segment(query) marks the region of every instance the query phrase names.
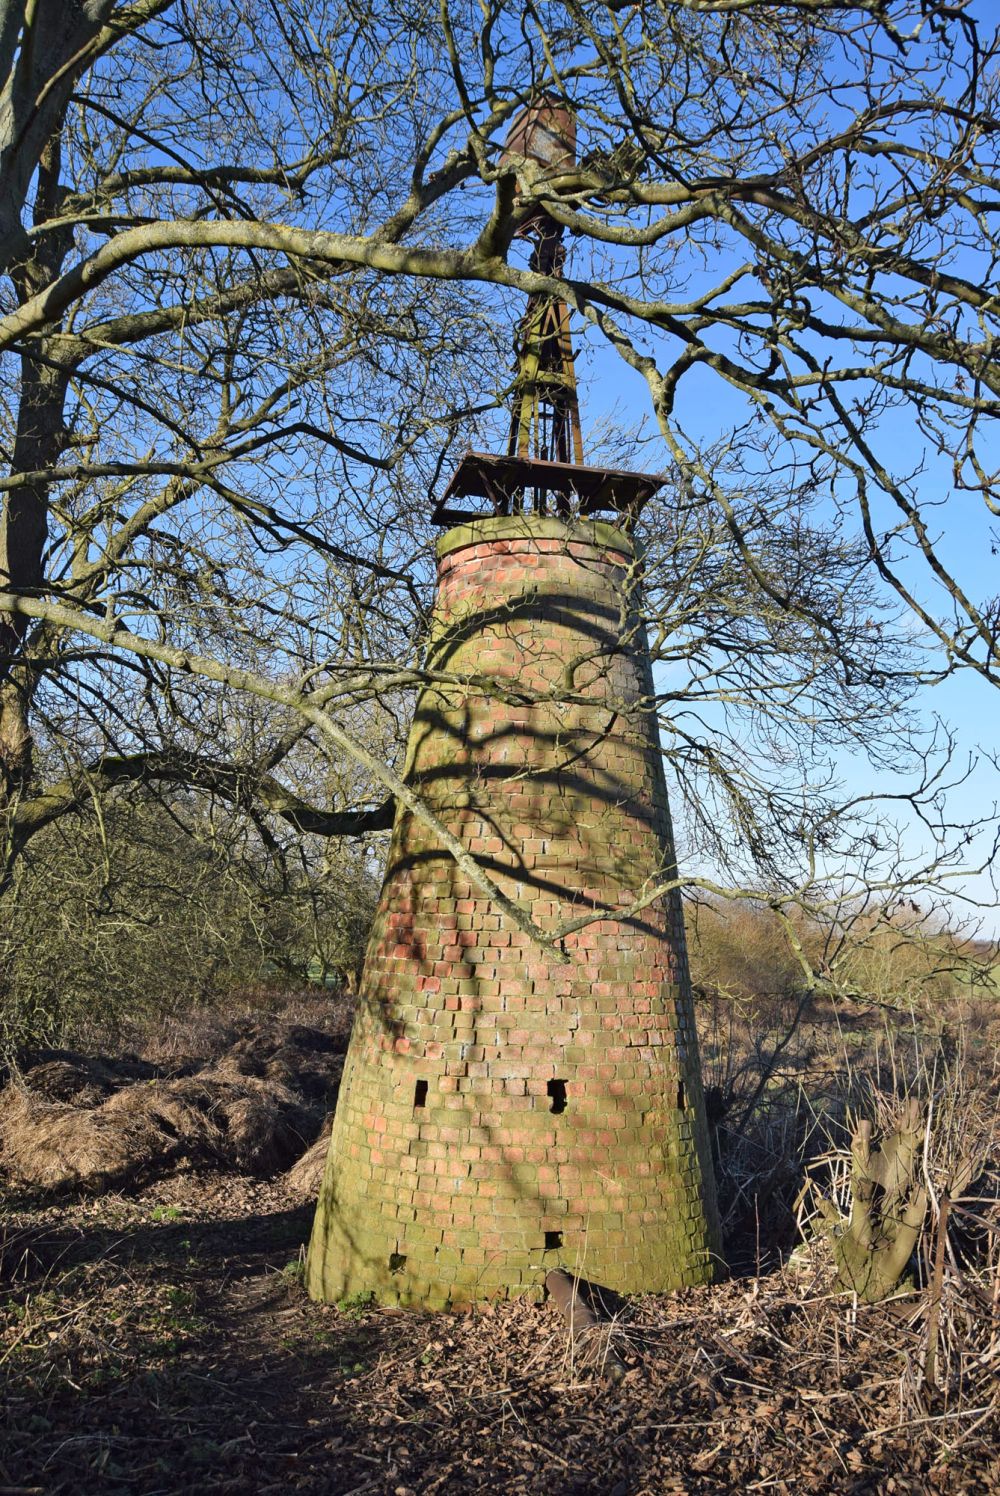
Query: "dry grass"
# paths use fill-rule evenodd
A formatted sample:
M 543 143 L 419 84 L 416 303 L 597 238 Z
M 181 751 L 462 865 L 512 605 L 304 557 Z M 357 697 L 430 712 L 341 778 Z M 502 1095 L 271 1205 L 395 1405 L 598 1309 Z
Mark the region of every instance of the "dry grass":
M 312 988 L 291 992 L 281 988 L 257 987 L 240 989 L 213 1002 L 201 1002 L 153 1017 L 148 1016 L 108 1027 L 96 1022 L 83 1032 L 78 1043 L 90 1053 L 119 1057 L 139 1054 L 158 1067 L 178 1073 L 193 1064 L 201 1065 L 219 1060 L 236 1045 L 249 1039 L 258 1049 L 261 1026 L 275 1021 L 287 1027 L 300 1026 L 323 1032 L 345 1051 L 353 1017 L 353 1002 L 342 992 Z
M 88 1112 L 63 1102 L 48 1102 L 13 1084 L 0 1095 L 0 1137 L 5 1169 L 13 1180 L 45 1191 L 79 1185 L 96 1187 L 137 1173 L 142 1165 L 162 1153 L 168 1140 L 149 1117 L 142 1115 L 108 1116 L 102 1107 Z
M 148 1082 L 120 1090 L 99 1105 L 87 1107 L 42 1100 L 30 1090 L 31 1071 L 24 1085 L 13 1083 L 0 1094 L 0 1145 L 7 1174 L 18 1184 L 41 1190 L 110 1188 L 185 1163 L 210 1161 L 249 1174 L 267 1174 L 289 1166 L 315 1138 L 317 1118 L 284 1087 L 247 1078 L 238 1082 L 209 1073 L 188 1079 Z
M 330 1134 L 332 1130 L 333 1114 L 331 1113 L 326 1120 L 317 1139 L 302 1156 L 287 1172 L 286 1181 L 288 1189 L 307 1200 L 314 1201 L 318 1196 L 329 1151 Z
M 934 914 L 905 902 L 843 909 L 820 920 L 799 909 L 790 917 L 799 951 L 811 973 L 810 986 L 906 1007 L 915 1002 L 941 1010 L 952 1007 L 954 1017 L 979 995 L 993 1004 L 1000 995 L 1000 945 L 961 927 L 948 928 Z M 792 950 L 781 920 L 765 905 L 746 900 L 716 900 L 707 898 L 685 908 L 691 973 L 696 989 L 708 993 L 720 992 L 739 1002 L 768 1003 L 776 993 L 779 1000 L 803 988 L 805 969 Z
M 785 1269 L 770 1275 L 762 1270 L 783 1263 L 797 1241 L 790 1271 L 804 1275 L 796 1293 L 815 1303 L 816 1357 L 833 1356 L 839 1366 L 850 1368 L 859 1353 L 892 1367 L 891 1413 L 872 1411 L 872 1428 L 919 1426 L 939 1442 L 942 1462 L 987 1424 L 995 1428 L 1000 1400 L 1000 1010 L 978 1003 L 952 1004 L 947 1023 L 938 1011 L 804 1005 L 775 997 L 767 1007 L 767 1022 L 751 1005 L 729 1001 L 702 1004 L 701 1026 L 708 1081 L 720 1099 L 714 1137 L 729 1258 L 770 1293 L 791 1282 Z M 868 1118 L 878 1133 L 889 1130 L 909 1099 L 919 1103 L 925 1131 L 918 1173 L 930 1201 L 919 1247 L 897 1301 L 861 1312 L 856 1298 L 835 1291 L 833 1262 L 821 1228 L 821 1202 L 832 1201 L 843 1220 L 851 1214 L 851 1138 L 858 1118 Z
M 974 1014 L 957 1026 L 919 1015 L 802 1005 L 775 997 L 763 1011 L 738 1004 L 702 1004 L 700 1017 L 733 1279 L 716 1286 L 616 1305 L 598 1343 L 624 1362 L 625 1375 L 611 1382 L 552 1309 L 510 1304 L 463 1316 L 398 1315 L 357 1302 L 321 1307 L 304 1299 L 297 1266 L 311 1217 L 309 1172 L 326 1153 L 324 1141 L 289 1174 L 256 1180 L 203 1159 L 196 1168 L 131 1185 L 128 1194 L 11 1200 L 0 1236 L 0 1274 L 9 1290 L 0 1307 L 0 1366 L 7 1379 L 9 1431 L 0 1459 L 0 1481 L 63 1496 L 92 1491 L 159 1492 L 445 1493 L 559 1491 L 621 1496 L 769 1491 L 971 1493 L 1000 1488 L 1000 1189 L 997 1178 L 997 1015 Z M 932 1209 L 906 1294 L 876 1306 L 833 1291 L 830 1254 L 818 1240 L 786 1263 L 819 1193 L 847 1206 L 845 1154 L 855 1114 L 884 1120 L 908 1093 L 927 1105 L 926 1170 Z M 193 1101 L 191 1087 L 281 1088 L 296 1065 L 315 1066 L 283 1015 L 256 1027 L 240 1018 L 211 1038 L 211 1060 L 194 1073 L 143 1080 L 134 1067 L 152 1059 L 189 1067 L 192 1035 L 179 1031 L 136 1058 L 87 1065 L 65 1055 L 44 1061 L 36 1103 L 101 1116 L 113 1100 L 143 1091 L 175 1096 L 214 1122 L 217 1114 Z M 970 1154 L 980 1167 L 963 1181 L 958 1165 Z
M 814 1163 L 822 1173 L 824 1159 L 847 1155 L 854 1117 L 866 1115 L 879 1125 L 903 1097 L 917 1095 L 929 1106 L 927 1166 L 941 1182 L 968 1149 L 985 1161 L 996 1157 L 1000 1133 L 1000 1004 L 953 1003 L 948 1023 L 935 1008 L 909 1011 L 774 996 L 747 1002 L 717 996 L 698 1004 L 698 1028 L 725 1232 L 739 1267 L 764 1267 L 780 1259 L 800 1240 L 798 1198 Z

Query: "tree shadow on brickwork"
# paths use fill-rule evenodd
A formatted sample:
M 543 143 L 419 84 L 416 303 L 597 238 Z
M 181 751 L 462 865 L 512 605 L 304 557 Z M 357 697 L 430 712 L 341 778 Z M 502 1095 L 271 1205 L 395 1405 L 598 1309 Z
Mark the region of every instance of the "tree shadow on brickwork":
M 433 1252 L 419 1251 L 422 1276 L 433 1278 L 437 1258 L 469 1268 L 460 1297 L 487 1298 L 501 1290 L 493 1270 L 515 1251 L 523 1261 L 514 1291 L 540 1294 L 546 1273 L 557 1265 L 579 1276 L 592 1271 L 588 1242 L 595 1231 L 605 1239 L 602 1255 L 664 1225 L 662 1197 L 655 1185 L 663 1169 L 675 1175 L 676 1212 L 684 1234 L 694 1230 L 694 1210 L 700 1191 L 693 1173 L 699 1154 L 695 1140 L 699 1109 L 697 1069 L 688 1054 L 663 1070 L 659 1089 L 647 1082 L 639 1106 L 622 1079 L 602 1084 L 595 1073 L 560 1063 L 556 1044 L 550 1065 L 503 1060 L 504 1033 L 473 991 L 459 998 L 459 1009 L 472 1021 L 454 1041 L 468 1057 L 484 1053 L 484 1089 L 464 1099 L 456 1089 L 436 1098 L 434 1131 L 443 1124 L 455 1136 L 453 1164 L 446 1170 L 454 1200 L 468 1201 L 468 1210 L 455 1212 Z M 334 1196 L 323 1203 L 332 1227 L 347 1241 L 358 1269 L 380 1292 L 407 1291 L 406 1279 L 393 1282 L 393 1257 L 402 1271 L 407 1259 L 407 1226 L 395 1220 L 388 1225 L 395 1252 L 373 1251 L 356 1235 Z M 600 1158 L 613 1155 L 622 1128 L 650 1129 L 649 1152 L 632 1162 L 633 1176 L 622 1179 L 600 1166 Z M 422 1107 L 437 1067 L 418 1054 L 394 1059 L 394 1069 L 423 1086 Z M 578 1182 L 561 1181 L 553 1160 L 572 1148 L 582 1155 L 573 1166 Z M 504 1217 L 521 1217 L 512 1235 L 502 1243 Z M 578 1126 L 572 1111 L 583 1105 L 590 1115 L 586 1126 Z M 622 1033 L 615 1060 L 628 1059 L 627 1033 Z M 654 1135 L 665 1149 L 661 1169 L 656 1169 Z M 667 1147 L 666 1132 L 679 1129 L 676 1154 Z M 482 1205 L 483 1195 L 507 1203 L 491 1212 Z M 576 1004 L 567 996 L 558 1002 L 570 1012 Z M 639 1005 L 635 1021 L 651 1020 Z M 633 1046 L 636 1060 L 649 1046 Z M 707 1150 L 701 1149 L 700 1165 L 708 1165 Z M 680 1152 L 688 1154 L 687 1168 L 681 1169 Z M 570 1110 L 569 1127 L 557 1119 Z M 476 981 L 474 964 L 468 962 L 472 984 Z M 506 1069 L 522 1070 L 522 1075 L 506 1076 Z M 538 1124 L 552 1116 L 548 1131 Z
M 600 729 L 576 726 L 561 729 L 509 716 L 486 728 L 476 714 L 475 703 L 496 701 L 484 685 L 460 687 L 461 701 L 454 705 L 440 704 L 441 689 L 434 687 L 435 704 L 419 703 L 410 735 L 411 785 L 439 815 L 458 820 L 486 819 L 515 856 L 520 857 L 515 839 L 501 822 L 505 814 L 516 822 L 525 819 L 501 799 L 484 799 L 476 793 L 477 786 L 514 793 L 529 786 L 550 807 L 560 800 L 612 810 L 627 807 L 629 818 L 655 834 L 667 814 L 659 751 L 651 740 L 647 709 L 594 703 L 609 718 Z M 640 719 L 626 739 L 642 781 L 624 778 L 599 760 L 600 750 L 623 736 L 613 730 L 630 715 Z M 428 744 L 450 746 L 451 752 L 436 751 L 433 762 L 421 762 Z M 553 699 L 535 699 L 520 709 L 552 709 Z M 571 808 L 560 820 L 563 829 L 575 823 Z M 661 795 L 643 794 L 643 789 L 659 789 Z M 539 834 L 553 835 L 552 830 L 539 826 Z
M 614 776 L 607 768 L 586 762 L 604 743 L 616 741 L 612 729 L 621 713 L 616 710 L 603 732 L 580 728 L 561 732 L 542 732 L 534 725 L 528 733 L 524 724 L 511 719 L 487 733 L 475 730 L 471 713 L 467 707 L 464 724 L 458 726 L 443 715 L 428 712 L 415 718 L 414 734 L 421 731 L 426 739 L 451 741 L 456 754 L 446 762 L 421 767 L 413 776 L 412 787 L 434 804 L 440 799 L 439 785 L 517 785 L 528 784 L 615 807 L 628 803 L 630 815 L 655 828 L 663 808 L 641 802 L 634 785 Z M 522 745 L 529 735 L 533 748 L 545 748 L 548 761 L 542 766 L 527 761 L 521 767 L 503 756 L 509 745 Z M 467 757 L 469 741 L 474 741 L 478 753 L 495 748 L 499 762 L 485 762 Z M 456 809 L 481 809 L 479 802 L 467 803 L 468 788 L 457 791 Z M 644 766 L 652 779 L 655 774 L 651 753 L 643 752 Z M 585 774 L 584 768 L 601 777 L 597 782 Z M 422 738 L 415 735 L 413 740 L 419 753 Z
M 593 912 L 595 919 L 611 919 L 635 933 L 656 938 L 661 932 L 659 926 L 644 918 L 641 911 L 633 914 L 623 915 L 621 907 L 605 900 L 585 898 L 579 890 L 571 889 L 554 877 L 538 869 L 510 863 L 495 857 L 483 855 L 476 858 L 479 866 L 495 880 L 514 877 L 537 896 L 545 895 L 560 899 L 572 908 L 574 917 L 584 911 Z M 391 871 L 399 873 L 438 865 L 456 867 L 447 851 L 423 850 L 419 852 L 399 854 L 389 865 Z M 675 865 L 667 864 L 652 876 L 671 880 L 676 874 Z M 462 873 L 456 873 L 456 881 L 464 881 Z M 485 901 L 488 895 L 476 894 Z
M 514 624 L 519 625 L 518 648 L 525 649 L 522 626 L 541 625 L 546 629 L 563 628 L 601 645 L 598 654 L 611 656 L 632 652 L 631 638 L 639 620 L 637 616 L 629 617 L 629 612 L 572 591 L 548 590 L 541 584 L 513 594 L 503 604 L 472 610 L 465 616 L 449 618 L 430 641 L 428 667 L 432 670 L 446 670 L 455 653 L 469 643 L 507 630 Z M 632 626 L 621 627 L 624 620 Z
M 373 1231 L 353 1229 L 366 1208 L 348 1158 L 330 1168 L 331 1193 L 321 1207 L 364 1280 L 419 1297 L 417 1273 L 443 1282 L 480 1280 L 484 1295 L 507 1288 L 537 1291 L 548 1269 L 558 1264 L 584 1274 L 599 1237 L 604 1261 L 646 1250 L 644 1232 L 669 1231 L 679 1265 L 688 1259 L 682 1239 L 698 1231 L 698 1166 L 708 1164 L 692 1021 L 677 987 L 685 981 L 679 911 L 672 895 L 627 914 L 640 889 L 676 875 L 662 767 L 650 711 L 634 692 L 651 688 L 648 665 L 622 631 L 628 608 L 541 585 L 448 623 L 431 639 L 430 672 L 461 664 L 463 645 L 475 644 L 482 671 L 428 684 L 418 704 L 408 751 L 408 781 L 497 886 L 516 885 L 514 898 L 541 925 L 586 914 L 594 926 L 567 937 L 564 960 L 554 962 L 498 923 L 488 898 L 412 814 L 397 819 L 379 916 L 361 991 L 370 1070 L 360 1090 L 365 1113 L 383 1102 L 393 1137 L 371 1145 Z M 588 662 L 604 695 L 573 690 L 572 669 Z M 602 983 L 635 1019 L 630 1029 L 586 984 Z M 387 1164 L 408 1165 L 398 1198 L 384 1172 Z M 608 701 L 615 658 L 625 661 L 615 685 L 630 701 Z M 518 1272 L 499 1282 L 495 1267 L 514 1255 Z M 495 662 L 518 672 L 509 679 L 488 674 Z M 561 703 L 573 710 L 564 725 L 551 719 Z M 604 953 L 595 953 L 596 935 L 607 938 Z M 622 719 L 637 719 L 626 736 Z

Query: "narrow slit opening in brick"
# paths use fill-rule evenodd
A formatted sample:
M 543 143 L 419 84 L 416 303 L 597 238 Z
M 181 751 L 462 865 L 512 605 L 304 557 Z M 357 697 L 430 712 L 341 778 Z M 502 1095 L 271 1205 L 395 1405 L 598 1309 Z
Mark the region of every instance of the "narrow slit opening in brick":
M 422 1108 L 426 1106 L 426 1101 L 428 1090 L 428 1081 L 421 1079 L 416 1081 L 414 1099 L 414 1108 Z
M 395 1252 L 390 1254 L 389 1261 L 389 1271 L 394 1274 L 402 1272 L 405 1268 L 407 1258 L 405 1254 Z
M 547 1082 L 547 1094 L 551 1100 L 550 1112 L 554 1114 L 560 1114 L 565 1111 L 567 1102 L 566 1089 L 566 1081 L 561 1079 L 552 1079 Z
M 677 1088 L 677 1110 L 682 1111 L 685 1109 L 685 1089 L 683 1081 L 679 1081 Z
M 551 1251 L 561 1249 L 563 1242 L 562 1232 L 558 1231 L 547 1231 L 544 1233 L 545 1251 Z

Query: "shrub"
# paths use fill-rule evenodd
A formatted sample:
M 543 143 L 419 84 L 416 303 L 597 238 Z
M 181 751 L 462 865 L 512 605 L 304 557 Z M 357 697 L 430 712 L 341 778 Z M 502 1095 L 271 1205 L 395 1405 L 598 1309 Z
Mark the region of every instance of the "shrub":
M 360 963 L 377 893 L 376 871 L 362 853 L 345 847 L 310 858 L 302 847 L 292 875 L 289 860 L 267 854 L 249 828 L 234 819 L 218 824 L 184 801 L 168 805 L 121 797 L 91 813 L 58 822 L 31 840 L 0 907 L 0 1047 L 9 1054 L 28 1045 L 69 1042 L 95 1024 L 107 1030 L 141 1017 L 168 1015 L 198 1003 L 210 1003 L 241 987 L 302 985 L 318 955 L 322 970 L 350 971 Z

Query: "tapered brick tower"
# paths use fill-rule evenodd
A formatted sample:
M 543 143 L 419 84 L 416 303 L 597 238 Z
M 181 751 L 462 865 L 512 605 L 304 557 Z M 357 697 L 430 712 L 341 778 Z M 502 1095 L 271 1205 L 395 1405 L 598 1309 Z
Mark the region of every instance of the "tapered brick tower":
M 644 896 L 674 873 L 674 855 L 645 634 L 638 611 L 641 565 L 626 530 L 659 480 L 582 466 L 567 318 L 535 303 L 522 324 L 519 383 L 507 456 L 468 455 L 435 514 L 447 528 L 438 543 L 438 589 L 426 666 L 429 678 L 411 727 L 406 780 L 494 883 L 546 932 L 588 914 L 555 955 L 538 948 L 405 807 L 397 815 L 309 1251 L 308 1290 L 322 1300 L 370 1291 L 381 1301 L 435 1307 L 542 1290 L 545 1274 L 558 1265 L 620 1292 L 661 1291 L 710 1278 L 719 1241 L 679 895 Z M 544 161 L 530 114 L 518 140 L 521 155 Z M 542 133 L 566 146 L 568 125 L 548 112 Z M 484 498 L 493 512 L 473 518 L 455 503 Z

